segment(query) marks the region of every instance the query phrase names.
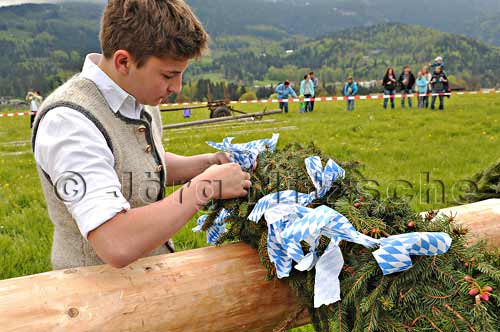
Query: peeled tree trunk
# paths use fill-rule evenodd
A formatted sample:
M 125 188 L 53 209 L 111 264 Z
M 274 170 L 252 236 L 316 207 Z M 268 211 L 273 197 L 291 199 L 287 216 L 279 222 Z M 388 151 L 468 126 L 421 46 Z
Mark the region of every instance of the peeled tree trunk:
M 112 331 L 225 332 L 236 331 L 269 332 L 297 307 L 291 290 L 281 281 L 265 281 L 266 271 L 259 260 L 257 252 L 246 244 L 241 243 L 216 247 L 210 247 L 142 259 L 123 269 L 116 269 L 106 265 L 56 271 L 0 281 L 0 331 L 94 331 L 98 332 Z M 446 215 L 457 212 L 456 221 L 468 225 L 474 240 L 485 239 L 493 246 L 500 247 L 500 198 L 443 210 Z M 303 317 L 299 323 L 307 323 L 307 317 Z

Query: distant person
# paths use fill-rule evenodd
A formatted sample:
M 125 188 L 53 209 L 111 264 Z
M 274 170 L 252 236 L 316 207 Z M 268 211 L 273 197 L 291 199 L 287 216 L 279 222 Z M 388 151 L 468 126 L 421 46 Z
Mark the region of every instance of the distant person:
M 391 104 L 391 108 L 394 109 L 395 107 L 394 96 L 397 84 L 397 81 L 393 68 L 389 67 L 386 71 L 382 84 L 384 89 L 384 103 L 383 105 L 384 109 L 387 109 L 387 105 L 390 98 Z
M 415 77 L 411 71 L 410 65 L 406 65 L 403 69 L 403 71 L 400 76 L 398 81 L 401 87 L 401 93 L 402 95 L 401 100 L 401 104 L 402 108 L 405 108 L 405 100 L 407 97 L 408 101 L 408 105 L 411 110 L 412 106 L 412 97 L 407 95 L 409 95 L 413 93 L 413 89 L 416 80 Z
M 355 102 L 354 98 L 357 94 L 358 92 L 358 88 L 357 84 L 353 81 L 353 77 L 349 76 L 345 85 L 343 89 L 343 95 L 348 98 L 347 99 L 347 111 L 354 111 Z
M 294 97 L 294 98 L 298 97 L 294 90 L 290 86 L 290 81 L 287 80 L 283 83 L 281 83 L 277 86 L 276 91 L 278 99 L 283 100 L 288 99 L 290 95 Z M 288 101 L 280 101 L 279 103 L 279 107 L 282 112 L 288 113 L 289 108 L 288 107 Z
M 300 101 L 299 104 L 299 113 L 305 113 L 306 102 L 302 101 Z M 300 95 L 299 98 L 302 99 L 305 97 L 302 95 Z
M 427 96 L 428 88 L 428 82 L 422 71 L 418 71 L 418 77 L 416 81 L 417 86 L 418 98 L 418 109 L 422 109 L 425 108 L 424 98 Z
M 441 67 L 441 72 L 443 72 L 446 76 L 445 65 L 443 59 L 441 56 L 438 56 L 434 61 L 434 62 L 431 66 L 433 72 L 435 72 L 435 70 L 437 67 Z M 450 98 L 451 94 L 451 90 L 447 81 L 444 85 L 444 92 L 446 93 L 446 97 L 449 98 Z
M 424 66 L 422 70 L 423 74 L 426 79 L 428 83 L 427 88 L 427 93 L 424 97 L 424 104 L 425 108 L 428 108 L 429 106 L 429 94 L 430 94 L 432 90 L 431 79 L 432 79 L 432 75 L 429 71 L 429 67 L 428 66 Z
M 448 85 L 448 79 L 445 73 L 441 69 L 441 67 L 436 67 L 431 79 L 432 89 L 433 97 L 432 95 L 431 109 L 434 110 L 435 108 L 435 103 L 437 95 L 439 95 L 440 104 L 439 106 L 439 110 L 444 110 L 444 94 Z
M 437 66 L 441 67 L 441 71 L 444 72 L 445 68 L 444 62 L 442 57 L 441 56 L 437 56 L 439 57 L 436 57 L 432 65 L 431 64 L 431 68 L 434 72 Z
M 309 76 L 314 85 L 314 91 L 315 91 L 314 95 L 315 97 L 319 90 L 319 81 L 315 76 L 314 72 L 312 70 L 309 74 Z M 313 101 L 311 101 L 311 111 L 315 110 L 314 109 L 314 106 L 315 102 Z
M 31 127 L 32 129 L 35 118 L 37 112 L 43 100 L 43 98 L 41 95 L 40 91 L 37 90 L 33 92 L 29 91 L 26 97 L 26 102 L 27 100 L 30 104 L 31 113 L 30 114 L 30 129 Z
M 301 82 L 300 87 L 300 94 L 304 96 L 306 98 L 314 98 L 315 93 L 314 84 L 309 75 L 307 74 L 306 74 Z M 305 111 L 308 112 L 313 112 L 312 103 L 311 101 L 307 101 L 306 104 Z

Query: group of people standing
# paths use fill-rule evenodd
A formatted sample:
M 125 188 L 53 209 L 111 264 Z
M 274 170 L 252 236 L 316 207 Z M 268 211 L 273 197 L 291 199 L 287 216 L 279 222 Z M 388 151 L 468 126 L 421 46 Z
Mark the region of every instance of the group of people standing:
M 383 106 L 386 110 L 390 100 L 391 108 L 395 109 L 395 96 L 396 92 L 401 93 L 401 107 L 405 108 L 406 100 L 409 108 L 413 108 L 413 99 L 411 95 L 416 91 L 418 98 L 418 109 L 429 108 L 429 95 L 432 94 L 430 108 L 434 110 L 437 98 L 439 98 L 439 110 L 444 110 L 444 96 L 449 90 L 448 78 L 444 70 L 445 66 L 442 57 L 437 57 L 434 61 L 434 63 L 419 70 L 416 78 L 413 73 L 410 66 L 406 65 L 399 76 L 396 75 L 392 67 L 387 68 L 382 84 L 384 89 L 384 99 Z M 300 84 L 300 95 L 298 96 L 287 80 L 276 87 L 277 98 L 281 100 L 289 99 L 290 97 L 297 98 L 314 98 L 315 94 L 318 90 L 318 79 L 314 76 L 314 72 L 306 74 Z M 342 91 L 347 101 L 347 111 L 353 111 L 355 104 L 355 97 L 358 93 L 359 89 L 352 76 L 348 76 Z M 314 101 L 300 102 L 299 109 L 299 113 L 308 112 L 314 111 Z M 278 104 L 282 112 L 288 113 L 288 101 L 283 101 Z
M 449 92 L 448 78 L 444 71 L 444 63 L 442 57 L 437 57 L 431 66 L 432 74 L 429 70 L 429 66 L 423 67 L 417 74 L 417 79 L 413 74 L 410 66 L 406 65 L 399 77 L 396 77 L 393 67 L 388 68 L 382 82 L 384 89 L 384 101 L 383 106 L 386 110 L 390 99 L 391 109 L 395 109 L 395 94 L 398 89 L 401 94 L 401 107 L 405 109 L 405 100 L 408 99 L 408 107 L 412 108 L 413 101 L 410 95 L 413 94 L 414 88 L 417 93 L 418 99 L 418 109 L 429 108 L 429 94 L 432 94 L 431 107 L 434 111 L 437 98 L 439 96 L 439 109 L 444 110 L 444 93 Z
M 277 85 L 276 90 L 277 98 L 281 100 L 287 99 L 291 97 L 296 98 L 298 97 L 303 98 L 314 98 L 317 90 L 318 92 L 318 79 L 314 76 L 314 72 L 310 72 L 309 74 L 304 75 L 304 77 L 300 84 L 299 97 L 294 90 L 290 85 L 290 81 L 287 80 Z M 314 101 L 307 101 L 300 104 L 299 107 L 299 113 L 313 112 L 314 108 Z M 288 102 L 279 102 L 279 107 L 282 112 L 288 113 Z

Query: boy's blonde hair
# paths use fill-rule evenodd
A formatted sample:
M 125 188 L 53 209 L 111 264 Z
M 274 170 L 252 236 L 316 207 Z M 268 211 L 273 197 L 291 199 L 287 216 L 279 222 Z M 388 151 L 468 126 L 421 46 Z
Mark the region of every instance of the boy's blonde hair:
M 109 0 L 101 19 L 100 38 L 101 47 L 104 57 L 111 58 L 116 51 L 122 49 L 128 51 L 133 57 L 139 67 L 143 65 L 149 57 L 169 58 L 177 60 L 182 60 L 200 57 L 207 48 L 208 40 L 208 35 L 198 19 L 187 4 L 181 0 Z

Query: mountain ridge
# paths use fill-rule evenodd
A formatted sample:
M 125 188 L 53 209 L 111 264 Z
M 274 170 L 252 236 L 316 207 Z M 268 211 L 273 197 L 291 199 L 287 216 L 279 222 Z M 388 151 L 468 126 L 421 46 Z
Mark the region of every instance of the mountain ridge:
M 243 34 L 222 34 L 213 36 L 210 56 L 192 64 L 186 75 L 187 80 L 214 77 L 249 85 L 259 81 L 274 81 L 280 77 L 311 69 L 317 70 L 325 81 L 342 81 L 348 71 L 361 79 L 378 79 L 386 64 L 398 67 L 403 64 L 422 65 L 437 55 L 443 55 L 450 71 L 456 79 L 472 83 L 472 87 L 498 85 L 500 73 L 498 68 L 499 48 L 468 37 L 454 35 L 428 28 L 398 23 L 385 23 L 367 27 L 356 27 L 330 33 L 323 37 L 309 38 L 262 22 L 257 25 L 248 25 L 240 27 Z M 98 31 L 102 4 L 69 3 L 45 5 L 25 5 L 0 8 L 0 95 L 23 96 L 27 89 L 34 88 L 41 90 L 46 94 L 80 69 L 86 53 L 99 51 Z M 384 39 L 394 50 L 382 47 Z M 409 47 L 398 47 L 410 41 Z M 371 53 L 380 48 L 379 54 Z M 475 81 L 478 76 L 482 77 L 479 82 Z M 292 54 L 286 53 L 289 49 L 293 50 Z

